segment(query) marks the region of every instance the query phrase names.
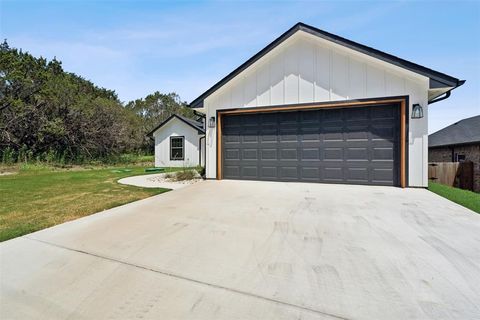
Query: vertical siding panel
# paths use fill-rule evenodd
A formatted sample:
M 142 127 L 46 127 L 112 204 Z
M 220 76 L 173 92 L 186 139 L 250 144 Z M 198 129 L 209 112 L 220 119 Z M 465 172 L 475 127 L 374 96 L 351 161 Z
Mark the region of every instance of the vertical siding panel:
M 386 86 L 386 95 L 389 96 L 394 96 L 401 95 L 405 94 L 405 80 L 401 77 L 389 72 L 385 72 Z
M 255 107 L 257 104 L 257 97 L 256 93 L 257 93 L 256 87 L 257 89 L 256 80 L 256 76 L 255 72 L 251 72 L 245 76 L 244 81 L 245 85 L 244 86 L 244 105 L 250 107 Z
M 280 105 L 284 103 L 284 62 L 283 64 L 284 57 L 283 52 L 279 53 L 279 54 L 272 58 L 270 65 L 270 77 L 271 87 L 270 91 L 271 99 L 271 105 Z
M 321 46 L 316 46 L 316 57 L 315 61 L 316 65 L 315 70 L 315 101 L 326 101 L 330 100 L 330 53 L 328 49 Z
M 222 91 L 218 98 L 218 103 L 220 108 L 224 109 L 227 108 L 231 108 L 232 101 L 231 100 L 231 88 L 227 88 L 223 91 Z
M 291 104 L 298 103 L 299 99 L 299 87 L 298 64 L 298 41 L 297 41 L 287 48 L 285 54 L 285 104 Z
M 304 41 L 300 47 L 299 68 L 299 102 L 303 103 L 314 102 L 314 62 L 315 58 L 314 51 L 314 47 L 312 43 L 308 41 Z
M 378 97 L 385 96 L 385 78 L 384 71 L 370 64 L 367 64 L 367 97 Z
M 232 100 L 232 107 L 234 108 L 238 108 L 244 106 L 244 83 L 243 78 L 232 84 L 232 94 L 231 92 Z
M 366 97 L 365 68 L 365 64 L 355 59 L 351 58 L 349 60 L 349 87 L 348 94 L 350 99 L 354 99 Z
M 348 98 L 348 57 L 338 52 L 333 51 L 332 62 L 332 76 L 331 74 L 332 81 L 331 85 L 332 89 L 332 93 L 331 100 L 340 100 Z
M 265 106 L 270 104 L 270 81 L 269 66 L 268 62 L 261 65 L 257 71 L 257 106 Z

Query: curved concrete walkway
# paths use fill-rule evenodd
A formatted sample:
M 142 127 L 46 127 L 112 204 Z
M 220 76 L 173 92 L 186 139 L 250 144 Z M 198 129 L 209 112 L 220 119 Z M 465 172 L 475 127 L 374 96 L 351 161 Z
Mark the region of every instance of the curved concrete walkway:
M 172 181 L 165 181 L 164 178 L 167 173 L 161 173 L 159 174 L 152 174 L 136 176 L 129 177 L 118 180 L 118 183 L 122 184 L 148 188 L 160 188 L 173 189 L 173 190 L 182 188 L 202 181 L 202 179 L 198 179 L 183 181 L 174 182 Z

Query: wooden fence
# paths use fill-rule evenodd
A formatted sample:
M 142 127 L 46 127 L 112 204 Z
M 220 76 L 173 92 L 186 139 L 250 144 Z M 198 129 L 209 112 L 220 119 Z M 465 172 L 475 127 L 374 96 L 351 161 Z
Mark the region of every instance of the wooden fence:
M 431 181 L 450 186 L 469 190 L 473 190 L 473 162 L 469 161 L 463 162 L 435 162 L 429 163 L 428 172 L 428 179 Z

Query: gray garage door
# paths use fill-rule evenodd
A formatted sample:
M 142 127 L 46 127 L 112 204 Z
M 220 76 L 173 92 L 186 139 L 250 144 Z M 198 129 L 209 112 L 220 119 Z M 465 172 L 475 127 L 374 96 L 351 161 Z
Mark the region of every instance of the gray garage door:
M 230 179 L 320 182 L 385 185 L 399 185 L 399 107 L 395 105 L 376 106 L 343 108 L 233 115 L 223 116 L 222 140 L 223 178 Z

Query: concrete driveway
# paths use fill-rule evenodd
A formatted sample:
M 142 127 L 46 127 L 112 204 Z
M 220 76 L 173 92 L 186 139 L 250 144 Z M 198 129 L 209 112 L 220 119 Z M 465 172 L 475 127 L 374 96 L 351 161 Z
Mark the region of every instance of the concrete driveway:
M 225 181 L 204 182 L 107 211 L 0 244 L 1 281 L 0 318 L 39 319 L 310 319 L 480 319 L 480 216 L 423 189 L 292 183 Z

